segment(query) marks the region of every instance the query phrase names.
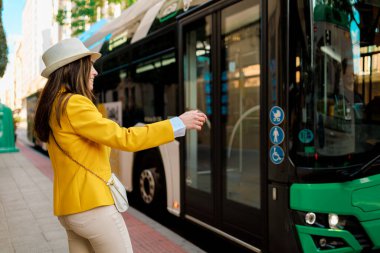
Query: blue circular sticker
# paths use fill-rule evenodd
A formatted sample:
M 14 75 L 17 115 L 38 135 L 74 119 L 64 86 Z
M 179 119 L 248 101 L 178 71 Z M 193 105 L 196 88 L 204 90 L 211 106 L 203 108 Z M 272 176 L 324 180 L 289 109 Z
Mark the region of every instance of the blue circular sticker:
M 312 131 L 309 129 L 303 129 L 299 132 L 298 137 L 301 143 L 309 143 L 314 139 L 314 135 Z
M 272 162 L 273 163 L 277 165 L 283 162 L 284 158 L 284 153 L 283 149 L 279 146 L 272 146 L 270 150 L 270 159 Z
M 270 139 L 272 143 L 273 144 L 277 145 L 282 143 L 284 139 L 284 132 L 282 128 L 278 126 L 273 126 L 270 131 Z
M 270 111 L 270 120 L 273 125 L 278 125 L 282 123 L 285 117 L 284 112 L 282 108 L 278 106 L 273 106 Z

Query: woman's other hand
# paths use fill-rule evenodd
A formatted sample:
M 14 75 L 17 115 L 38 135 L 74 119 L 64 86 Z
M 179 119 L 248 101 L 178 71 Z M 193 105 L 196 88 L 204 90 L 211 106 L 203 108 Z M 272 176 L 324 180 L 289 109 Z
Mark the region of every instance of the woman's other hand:
M 180 115 L 179 117 L 182 121 L 186 127 L 186 129 L 195 129 L 199 131 L 202 127 L 205 122 L 206 122 L 207 118 L 207 116 L 203 113 L 197 110 L 190 110 L 192 111 L 188 111 Z

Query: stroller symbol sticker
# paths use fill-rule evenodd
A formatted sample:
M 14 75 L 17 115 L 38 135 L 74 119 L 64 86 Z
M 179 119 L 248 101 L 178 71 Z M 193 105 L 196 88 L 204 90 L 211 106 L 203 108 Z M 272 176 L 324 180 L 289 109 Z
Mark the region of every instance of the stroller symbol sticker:
M 283 109 L 278 106 L 273 106 L 270 111 L 270 120 L 273 125 L 277 125 L 281 124 L 284 119 L 284 113 Z
M 272 162 L 273 163 L 277 165 L 283 162 L 284 158 L 284 153 L 283 149 L 279 146 L 272 146 L 270 150 L 270 158 Z

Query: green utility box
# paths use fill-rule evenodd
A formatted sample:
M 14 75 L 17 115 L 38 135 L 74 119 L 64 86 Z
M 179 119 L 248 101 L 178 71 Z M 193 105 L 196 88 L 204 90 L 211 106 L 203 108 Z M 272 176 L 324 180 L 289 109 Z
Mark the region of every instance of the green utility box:
M 14 152 L 18 152 L 19 151 L 15 146 L 15 135 L 14 131 L 13 117 L 11 109 L 3 104 L 0 103 L 0 153 Z

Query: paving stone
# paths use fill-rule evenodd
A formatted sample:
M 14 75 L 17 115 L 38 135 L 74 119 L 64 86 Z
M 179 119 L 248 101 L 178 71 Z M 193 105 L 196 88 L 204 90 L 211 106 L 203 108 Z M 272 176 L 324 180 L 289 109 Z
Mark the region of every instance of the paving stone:
M 55 216 L 53 216 L 52 191 L 52 184 L 50 180 L 43 175 L 21 155 L 17 154 L 0 154 L 0 173 L 2 176 L 0 179 L 0 253 L 30 253 L 34 252 L 38 253 L 51 252 L 68 252 L 67 239 L 66 233 Z
M 68 253 L 68 245 L 66 232 L 57 219 L 53 214 L 53 195 L 52 172 L 50 168 L 46 172 L 47 162 L 51 166 L 50 162 L 43 156 L 31 151 L 26 147 L 21 144 L 19 153 L 0 154 L 0 253 L 43 253 L 47 252 L 58 253 Z M 204 252 L 184 239 L 168 230 L 131 207 L 128 212 L 127 216 L 123 215 L 127 224 L 132 240 L 135 253 L 165 253 Z M 38 167 L 42 163 L 42 168 Z

